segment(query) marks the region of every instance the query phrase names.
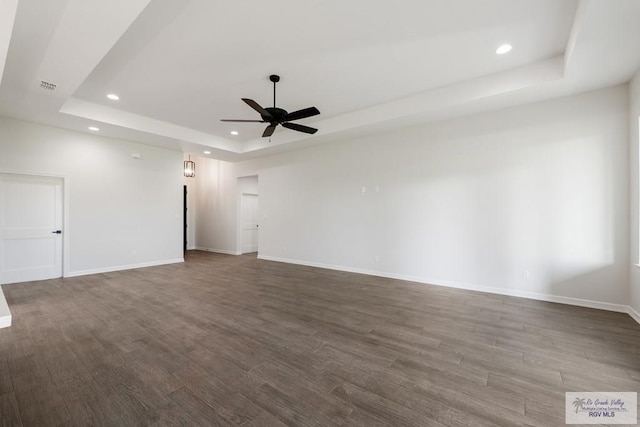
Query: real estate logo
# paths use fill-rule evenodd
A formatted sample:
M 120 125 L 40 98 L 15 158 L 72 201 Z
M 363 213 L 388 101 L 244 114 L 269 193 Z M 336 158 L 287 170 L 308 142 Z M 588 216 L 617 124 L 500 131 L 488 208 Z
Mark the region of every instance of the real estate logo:
M 637 424 L 637 392 L 567 392 L 565 398 L 565 420 L 566 424 Z

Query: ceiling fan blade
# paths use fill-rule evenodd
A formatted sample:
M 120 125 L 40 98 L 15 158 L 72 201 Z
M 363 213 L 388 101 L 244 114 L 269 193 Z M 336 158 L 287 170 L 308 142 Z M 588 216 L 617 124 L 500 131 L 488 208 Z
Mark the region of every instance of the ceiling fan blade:
M 255 101 L 251 99 L 245 98 L 241 98 L 244 102 L 250 106 L 255 110 L 260 113 L 262 117 L 272 118 L 272 115 Z
M 235 119 L 221 119 L 222 122 L 249 122 L 264 123 L 264 121 L 262 120 L 253 120 Z
M 315 107 L 306 108 L 286 114 L 282 120 L 282 121 L 286 122 L 305 118 L 313 116 L 320 114 L 320 111 Z
M 262 135 L 262 137 L 269 137 L 273 134 L 275 130 L 277 125 L 269 125 L 264 131 Z
M 305 133 L 312 134 L 316 133 L 319 130 L 314 128 L 294 123 L 290 123 L 286 122 L 288 123 L 282 123 L 283 127 Z

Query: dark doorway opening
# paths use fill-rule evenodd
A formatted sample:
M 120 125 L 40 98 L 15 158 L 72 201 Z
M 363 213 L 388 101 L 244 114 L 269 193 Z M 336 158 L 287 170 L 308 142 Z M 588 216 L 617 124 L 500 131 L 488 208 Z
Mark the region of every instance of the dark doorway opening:
M 186 184 L 183 187 L 183 210 L 184 208 L 183 217 L 183 256 L 186 256 L 187 250 L 187 243 L 188 245 L 187 238 L 188 233 L 187 212 L 187 193 L 188 193 Z

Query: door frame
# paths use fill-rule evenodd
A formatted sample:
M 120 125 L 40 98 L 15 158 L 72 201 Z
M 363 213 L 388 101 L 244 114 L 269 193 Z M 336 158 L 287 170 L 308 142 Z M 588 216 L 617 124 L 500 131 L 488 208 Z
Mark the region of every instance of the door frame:
M 0 168 L 0 175 L 28 176 L 35 177 L 62 179 L 62 212 L 63 232 L 61 236 L 62 240 L 62 277 L 67 277 L 69 270 L 69 240 L 66 235 L 69 231 L 69 179 L 67 175 L 35 172 L 28 172 L 5 169 Z

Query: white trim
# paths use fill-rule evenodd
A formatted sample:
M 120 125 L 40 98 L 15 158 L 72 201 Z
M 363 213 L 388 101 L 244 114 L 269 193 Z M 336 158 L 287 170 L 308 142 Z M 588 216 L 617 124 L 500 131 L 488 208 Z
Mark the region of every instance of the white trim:
M 241 252 L 225 250 L 221 249 L 216 249 L 198 246 L 196 246 L 194 250 L 198 250 L 210 252 L 224 254 L 237 256 L 242 254 Z
M 637 312 L 633 307 L 629 306 L 628 309 L 628 313 L 636 322 L 640 324 L 640 313 Z
M 63 241 L 62 268 L 62 277 L 65 277 L 68 273 L 70 269 L 70 235 L 71 231 L 70 222 L 70 178 L 63 176 L 63 233 L 62 237 Z
M 178 259 L 173 259 L 141 263 L 109 267 L 76 271 L 68 273 L 65 277 L 75 277 L 94 274 L 105 273 L 140 268 L 164 265 L 171 264 L 180 263 L 184 262 L 184 258 L 176 258 Z
M 258 255 L 258 259 L 302 265 L 321 268 L 395 279 L 427 284 L 468 290 L 537 300 L 611 311 L 615 312 L 630 313 L 631 307 L 623 305 L 583 299 L 539 293 L 509 289 L 490 287 L 480 285 L 437 279 L 431 279 L 423 277 L 405 275 L 355 268 L 346 267 L 277 257 Z M 630 314 L 636 320 L 640 319 L 640 316 L 636 317 Z
M 12 322 L 12 316 L 5 298 L 1 286 L 0 287 L 0 328 L 10 327 Z

